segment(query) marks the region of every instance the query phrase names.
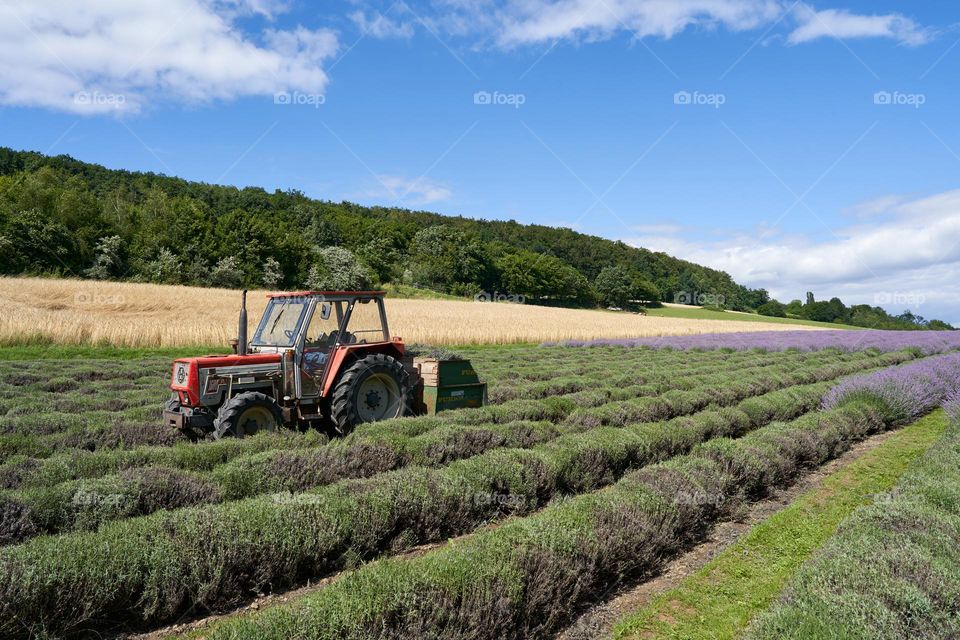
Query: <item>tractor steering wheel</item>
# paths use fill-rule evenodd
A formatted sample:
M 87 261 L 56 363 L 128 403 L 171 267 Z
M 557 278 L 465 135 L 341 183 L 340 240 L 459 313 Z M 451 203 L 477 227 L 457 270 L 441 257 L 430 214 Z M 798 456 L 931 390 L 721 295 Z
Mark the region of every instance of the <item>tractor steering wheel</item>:
M 284 334 L 287 339 L 292 341 L 294 337 L 294 331 L 290 330 L 284 330 Z

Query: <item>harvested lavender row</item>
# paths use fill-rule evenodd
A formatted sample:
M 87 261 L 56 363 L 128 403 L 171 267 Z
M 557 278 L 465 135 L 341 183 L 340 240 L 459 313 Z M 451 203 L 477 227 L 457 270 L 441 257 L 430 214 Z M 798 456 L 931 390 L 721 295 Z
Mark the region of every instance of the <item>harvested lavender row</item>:
M 242 457 L 219 466 L 208 474 L 158 467 L 129 468 L 98 480 L 80 480 L 11 492 L 0 492 L 0 544 L 14 544 L 32 536 L 75 530 L 93 530 L 110 521 L 150 514 L 158 510 L 216 503 L 278 491 L 301 491 L 348 478 L 366 477 L 409 465 L 440 466 L 496 448 L 525 448 L 550 441 L 564 433 L 573 434 L 611 423 L 612 415 L 620 427 L 629 422 L 647 422 L 695 412 L 713 402 L 727 406 L 763 390 L 771 391 L 789 384 L 826 380 L 881 365 L 891 365 L 914 357 L 910 353 L 899 353 L 876 356 L 861 354 L 831 354 L 813 371 L 800 365 L 809 355 L 786 356 L 797 366 L 787 378 L 777 375 L 783 364 L 752 368 L 754 375 L 746 375 L 734 386 L 712 376 L 700 377 L 707 385 L 698 390 L 667 394 L 638 403 L 614 403 L 596 408 L 599 413 L 554 411 L 553 419 L 569 418 L 562 424 L 509 420 L 502 424 L 439 424 L 436 417 L 424 417 L 404 422 L 379 423 L 368 428 L 367 439 L 352 439 L 325 446 L 273 450 Z M 517 406 L 537 421 L 549 416 L 540 405 L 521 402 Z M 829 386 L 817 393 L 817 405 Z M 465 418 L 480 413 L 476 411 L 461 413 Z M 589 472 L 577 482 L 588 482 Z M 407 433 L 397 432 L 404 424 Z
M 510 515 L 527 515 L 558 495 L 591 491 L 614 481 L 628 471 L 678 455 L 714 437 L 738 437 L 775 419 L 791 419 L 818 406 L 830 383 L 794 386 L 743 400 L 737 407 L 720 408 L 662 423 L 637 424 L 622 428 L 605 427 L 562 437 L 529 450 L 499 449 L 437 469 L 409 467 L 362 480 L 346 481 L 301 494 L 275 494 L 212 506 L 182 509 L 107 523 L 96 532 L 40 537 L 0 551 L 0 637 L 15 636 L 24 623 L 49 633 L 79 633 L 98 623 L 160 624 L 177 618 L 190 603 L 208 610 L 239 604 L 247 594 L 289 586 L 310 577 L 341 570 L 353 562 L 466 533 L 484 523 Z
M 774 423 L 740 438 L 715 440 L 698 446 L 691 453 L 629 474 L 609 489 L 557 502 L 542 511 L 413 558 L 394 558 L 370 564 L 315 592 L 257 613 L 229 618 L 204 631 L 204 637 L 219 640 L 246 638 L 356 639 L 417 637 L 489 639 L 552 636 L 578 608 L 627 577 L 650 574 L 686 546 L 701 539 L 708 526 L 776 487 L 789 484 L 803 469 L 817 466 L 847 450 L 852 443 L 888 428 L 881 415 L 863 401 L 823 413 L 809 414 L 789 423 Z
M 682 350 L 701 349 L 706 350 L 715 349 L 783 351 L 789 349 L 812 351 L 835 348 L 849 351 L 875 349 L 886 352 L 910 348 L 917 348 L 927 355 L 960 349 L 960 332 L 952 331 L 826 330 L 822 331 L 799 330 L 795 331 L 752 332 L 653 337 L 630 339 L 603 339 L 584 341 L 566 341 L 558 344 L 569 347 L 612 346 L 647 347 L 658 349 L 675 349 Z M 559 343 L 543 343 L 549 347 Z
M 769 487 L 787 484 L 806 466 L 815 466 L 847 449 L 851 443 L 910 419 L 913 414 L 898 410 L 884 397 L 885 385 L 840 383 L 858 392 L 838 395 L 830 409 L 787 423 L 767 426 L 736 440 L 716 439 L 695 447 L 692 453 L 627 476 L 608 491 L 582 495 L 530 516 L 419 558 L 371 564 L 326 589 L 258 616 L 243 617 L 214 628 L 212 637 L 301 637 L 308 638 L 433 636 L 478 638 L 544 636 L 561 624 L 583 595 L 628 573 L 643 573 L 701 534 L 708 523 L 736 511 L 731 506 L 763 494 Z M 852 382 L 929 376 L 935 382 L 949 378 L 959 354 L 950 354 L 923 368 L 899 367 L 856 378 Z M 902 387 L 904 398 L 926 412 L 945 400 L 949 392 L 928 393 L 929 382 Z M 644 489 L 670 499 L 673 509 L 662 509 L 631 486 L 636 478 Z M 690 501 L 683 496 L 706 496 L 711 499 Z M 645 514 L 640 522 L 633 519 L 634 512 Z
M 883 403 L 888 409 L 892 420 L 910 420 L 948 403 L 952 411 L 957 411 L 960 391 L 960 353 L 949 353 L 870 373 L 848 378 L 832 389 L 824 398 L 823 405 L 824 409 L 832 409 L 844 403 L 862 397 L 871 397 Z
M 240 440 L 231 439 L 174 447 L 148 447 L 126 450 L 70 451 L 39 459 L 29 458 L 16 459 L 0 466 L 0 489 L 40 486 L 49 487 L 64 481 L 95 478 L 124 471 L 133 467 L 158 466 L 203 472 L 230 461 L 271 450 L 276 451 L 323 448 L 328 439 L 315 431 L 304 435 L 284 431 Z M 722 377 L 717 370 L 718 362 L 684 368 L 682 375 L 642 374 L 635 368 L 632 378 L 620 375 L 615 381 L 621 383 L 634 379 L 648 384 L 578 391 L 567 395 L 569 400 L 551 398 L 506 402 L 480 410 L 471 409 L 447 413 L 445 418 L 428 416 L 410 417 L 361 425 L 349 438 L 337 441 L 333 447 L 342 448 L 364 441 L 371 442 L 393 441 L 398 437 L 417 437 L 458 420 L 471 420 L 477 425 L 496 422 L 510 422 L 521 419 L 540 420 L 551 416 L 559 422 L 572 409 L 571 400 L 581 406 L 595 406 L 621 397 L 640 397 L 675 389 L 690 389 L 709 378 L 702 372 L 712 372 L 712 382 L 718 384 Z M 741 371 L 761 371 L 785 362 L 800 363 L 815 357 L 805 354 L 796 359 L 788 354 L 775 361 L 756 353 L 733 361 L 726 357 L 722 361 L 735 362 Z M 562 382 L 549 382 L 554 385 L 553 392 L 563 391 Z M 559 407 L 560 415 L 554 410 L 549 407 Z M 462 413 L 471 417 L 457 418 Z
M 188 444 L 186 437 L 176 430 L 158 427 L 158 409 L 169 393 L 166 374 L 149 380 L 151 386 L 149 404 L 127 410 L 123 420 L 118 422 L 104 411 L 71 413 L 81 407 L 89 407 L 90 399 L 112 395 L 100 392 L 89 394 L 87 387 L 80 387 L 67 397 L 51 401 L 33 400 L 37 404 L 11 410 L 4 405 L 5 392 L 22 399 L 27 385 L 41 386 L 41 376 L 0 377 L 0 487 L 13 488 L 10 474 L 19 475 L 18 469 L 10 469 L 11 465 L 33 467 L 41 460 L 58 456 L 70 458 L 89 452 L 135 461 L 131 466 L 144 464 L 142 446 L 153 442 L 153 452 L 163 457 L 174 451 L 174 443 Z M 597 383 L 588 383 L 600 370 L 604 384 L 611 384 L 606 358 L 598 349 L 590 358 L 575 358 L 570 354 L 543 359 L 546 364 L 516 353 L 512 368 L 484 367 L 484 377 L 491 383 L 490 394 L 491 404 L 499 404 L 513 397 L 545 398 L 555 393 L 565 382 L 557 377 L 565 374 L 567 384 L 573 379 L 578 386 L 594 388 Z M 717 353 L 690 362 L 680 354 L 662 351 L 655 356 L 620 349 L 618 361 L 624 364 L 623 372 L 617 375 L 618 379 L 628 379 L 633 376 L 646 381 L 651 375 L 663 380 L 663 370 L 669 370 L 673 379 L 683 379 L 683 373 L 711 369 L 719 371 L 735 357 L 738 361 L 760 361 L 762 354 L 733 354 Z M 279 436 L 273 443 L 254 447 L 287 448 L 299 446 L 299 438 Z M 67 381 L 55 381 L 54 386 L 43 385 L 44 390 L 68 388 Z M 544 350 L 530 346 L 529 350 L 539 357 Z M 187 453 L 186 457 L 198 461 L 204 456 Z M 210 460 L 216 462 L 220 458 L 213 450 Z M 26 415 L 2 415 L 27 411 Z M 214 450 L 223 449 L 219 442 Z M 90 372 L 77 374 L 90 377 Z M 203 446 L 209 450 L 211 442 Z

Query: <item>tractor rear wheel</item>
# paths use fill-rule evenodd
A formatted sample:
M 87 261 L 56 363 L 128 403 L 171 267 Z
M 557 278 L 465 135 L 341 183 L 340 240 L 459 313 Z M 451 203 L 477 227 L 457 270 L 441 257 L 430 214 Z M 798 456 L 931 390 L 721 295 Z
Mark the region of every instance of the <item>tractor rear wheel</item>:
M 408 373 L 394 357 L 382 354 L 369 354 L 350 365 L 341 375 L 334 388 L 330 405 L 330 416 L 334 427 L 339 434 L 346 435 L 359 424 L 399 417 L 411 413 L 412 391 Z
M 265 431 L 274 431 L 283 421 L 281 409 L 271 397 L 259 392 L 244 392 L 232 397 L 222 405 L 214 422 L 213 437 L 219 439 L 227 436 L 242 437 Z

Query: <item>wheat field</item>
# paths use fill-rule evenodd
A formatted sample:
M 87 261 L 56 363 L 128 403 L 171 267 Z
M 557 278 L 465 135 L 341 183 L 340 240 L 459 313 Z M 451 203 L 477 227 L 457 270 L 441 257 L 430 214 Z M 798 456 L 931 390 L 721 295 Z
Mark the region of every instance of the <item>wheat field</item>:
M 135 347 L 224 346 L 236 335 L 240 293 L 232 290 L 147 284 L 36 278 L 0 278 L 0 344 L 50 343 L 71 345 L 98 344 Z M 387 308 L 392 335 L 400 335 L 409 343 L 449 344 L 538 342 L 572 339 L 617 338 L 726 332 L 814 329 L 806 326 L 733 321 L 666 318 L 594 310 L 566 309 L 504 303 L 483 303 L 468 301 L 398 299 L 387 297 Z M 251 327 L 255 325 L 266 302 L 266 291 L 252 291 L 247 295 Z

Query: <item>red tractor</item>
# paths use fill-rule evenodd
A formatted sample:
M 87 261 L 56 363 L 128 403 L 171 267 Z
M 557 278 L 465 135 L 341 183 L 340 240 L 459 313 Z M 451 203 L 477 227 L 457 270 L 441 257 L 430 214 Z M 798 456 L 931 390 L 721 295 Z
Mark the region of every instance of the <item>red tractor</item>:
M 357 424 L 393 418 L 412 413 L 417 404 L 415 378 L 403 365 L 404 344 L 401 338 L 390 336 L 384 304 L 384 292 L 310 292 L 272 294 L 251 340 L 247 343 L 246 291 L 241 306 L 239 332 L 235 354 L 177 359 L 173 364 L 171 387 L 173 394 L 165 406 L 164 419 L 168 425 L 202 435 L 240 437 L 282 426 L 325 426 L 342 435 L 350 432 Z

